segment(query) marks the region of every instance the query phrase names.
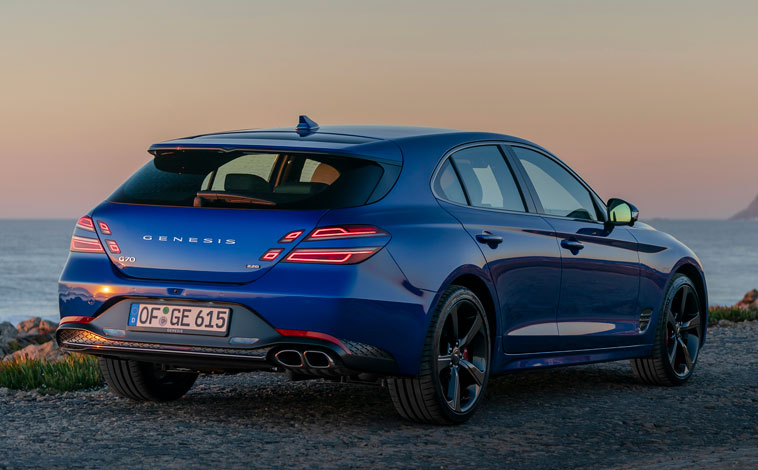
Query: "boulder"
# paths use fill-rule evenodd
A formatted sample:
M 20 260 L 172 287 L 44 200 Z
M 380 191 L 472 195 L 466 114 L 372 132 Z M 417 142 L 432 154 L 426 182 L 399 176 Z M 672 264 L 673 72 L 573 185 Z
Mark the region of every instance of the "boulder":
M 6 356 L 2 361 L 9 361 L 29 359 L 57 361 L 65 357 L 55 341 L 50 341 L 39 345 L 33 344 Z
M 745 294 L 742 300 L 735 304 L 735 307 L 743 310 L 754 309 L 758 309 L 758 289 L 754 289 Z
M 12 352 L 18 349 L 17 342 L 18 331 L 10 322 L 0 322 L 0 358 L 4 355 Z
M 52 335 L 56 330 L 58 326 L 57 323 L 42 319 L 39 317 L 31 317 L 30 319 L 20 322 L 16 327 L 19 333 L 23 335 Z

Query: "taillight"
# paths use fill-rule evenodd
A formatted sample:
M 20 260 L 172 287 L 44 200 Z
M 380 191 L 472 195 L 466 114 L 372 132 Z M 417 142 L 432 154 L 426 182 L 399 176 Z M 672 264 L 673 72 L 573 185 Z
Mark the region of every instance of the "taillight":
M 97 253 L 105 253 L 102 245 L 98 239 L 94 238 L 82 237 L 74 235 L 71 240 L 70 251 L 74 252 Z
M 111 231 L 109 227 L 105 222 L 99 221 L 98 222 L 98 228 L 99 226 L 101 232 L 106 235 L 111 235 Z
M 270 249 L 261 256 L 260 259 L 262 261 L 272 261 L 276 259 L 283 250 L 282 248 L 273 248 L 275 249 Z
M 112 240 L 106 240 L 106 245 L 111 253 L 118 254 L 122 253 L 121 252 L 120 248 L 118 245 L 116 241 Z
M 366 225 L 342 225 L 344 226 L 323 227 L 314 229 L 309 235 L 306 240 L 322 240 L 341 239 L 374 236 L 384 236 L 389 234 L 378 227 Z
M 88 216 L 84 216 L 79 219 L 76 224 L 77 228 L 92 232 L 95 232 L 95 228 L 93 220 L 89 217 Z
M 279 240 L 279 243 L 290 243 L 297 239 L 304 231 L 302 230 L 297 230 L 299 231 L 294 231 L 287 234 Z
M 309 249 L 294 249 L 284 260 L 284 262 L 301 263 L 351 264 L 355 264 L 366 260 L 378 251 L 381 247 L 369 247 L 367 248 Z

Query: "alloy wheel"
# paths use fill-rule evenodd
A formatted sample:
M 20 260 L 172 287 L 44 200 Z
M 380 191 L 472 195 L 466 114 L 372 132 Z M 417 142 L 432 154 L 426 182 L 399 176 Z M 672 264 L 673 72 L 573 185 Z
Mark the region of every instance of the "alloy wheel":
M 702 326 L 699 302 L 697 295 L 688 284 L 684 284 L 678 289 L 669 305 L 666 315 L 666 352 L 673 371 L 678 377 L 686 377 L 693 368 L 698 356 L 702 334 Z
M 466 299 L 460 299 L 448 312 L 440 332 L 437 351 L 437 372 L 442 393 L 450 409 L 457 413 L 465 413 L 475 405 L 482 391 L 488 365 L 489 340 L 483 318 L 483 314 L 474 303 Z

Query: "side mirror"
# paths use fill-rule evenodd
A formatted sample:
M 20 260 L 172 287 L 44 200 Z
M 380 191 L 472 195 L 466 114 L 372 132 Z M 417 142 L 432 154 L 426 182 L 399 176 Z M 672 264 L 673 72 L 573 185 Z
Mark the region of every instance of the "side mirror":
M 628 225 L 633 226 L 639 217 L 639 211 L 635 206 L 621 199 L 613 198 L 607 202 L 608 212 L 608 222 L 615 225 Z

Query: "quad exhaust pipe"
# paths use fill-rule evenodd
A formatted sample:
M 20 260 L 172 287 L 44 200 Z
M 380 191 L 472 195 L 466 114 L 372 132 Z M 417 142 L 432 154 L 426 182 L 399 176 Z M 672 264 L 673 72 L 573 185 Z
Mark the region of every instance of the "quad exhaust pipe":
M 326 352 L 315 350 L 307 350 L 301 353 L 300 351 L 292 349 L 285 349 L 278 352 L 274 355 L 275 360 L 281 365 L 288 368 L 295 368 L 322 369 L 329 369 L 335 366 L 335 362 Z

